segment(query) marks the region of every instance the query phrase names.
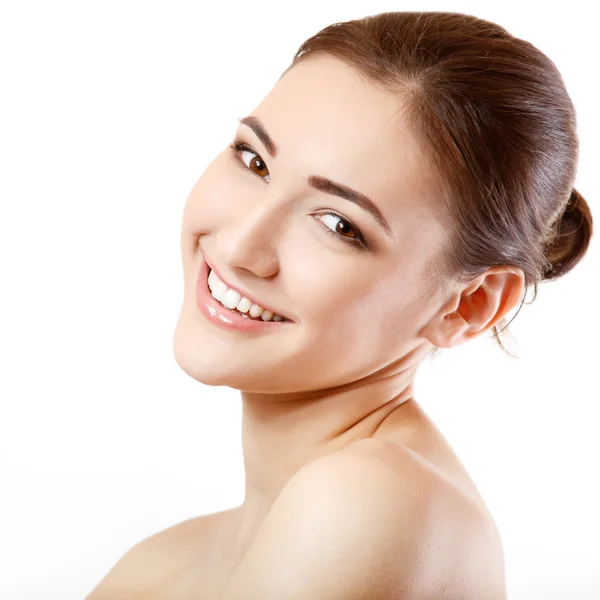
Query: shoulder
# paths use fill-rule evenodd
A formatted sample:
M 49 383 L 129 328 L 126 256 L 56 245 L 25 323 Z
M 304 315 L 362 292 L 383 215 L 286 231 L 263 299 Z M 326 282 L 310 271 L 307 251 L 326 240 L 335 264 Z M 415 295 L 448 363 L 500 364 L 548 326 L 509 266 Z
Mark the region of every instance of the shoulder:
M 305 466 L 289 481 L 273 506 L 252 546 L 242 561 L 224 596 L 224 600 L 236 598 L 271 600 L 299 600 L 310 597 L 333 600 L 412 598 L 449 598 L 505 600 L 503 564 L 493 522 L 467 497 L 430 469 L 410 450 L 385 440 L 363 440 Z
M 192 558 L 198 551 L 198 540 L 202 540 L 220 518 L 231 510 L 222 512 L 191 518 L 153 534 L 139 541 L 122 556 L 84 600 L 111 600 L 122 597 L 130 597 L 141 594 L 165 581 L 169 576 Z

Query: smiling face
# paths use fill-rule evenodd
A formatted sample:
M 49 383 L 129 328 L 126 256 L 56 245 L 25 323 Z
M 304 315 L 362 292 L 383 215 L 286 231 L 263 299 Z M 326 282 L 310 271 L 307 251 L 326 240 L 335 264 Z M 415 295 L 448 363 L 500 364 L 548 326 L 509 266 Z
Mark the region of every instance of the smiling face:
M 436 196 L 433 175 L 418 144 L 402 123 L 401 98 L 386 92 L 363 79 L 344 63 L 332 58 L 314 55 L 293 67 L 277 83 L 251 114 L 273 142 L 272 148 L 258 127 L 241 122 L 234 137 L 239 149 L 228 147 L 206 167 L 185 203 L 181 240 L 184 272 L 184 298 L 172 343 L 176 359 L 184 371 L 202 383 L 258 392 L 283 392 L 322 389 L 354 381 L 396 360 L 427 340 L 418 333 L 439 307 L 437 292 L 441 282 L 433 277 L 434 268 L 450 238 L 440 215 L 440 199 Z M 204 254 L 226 281 L 293 319 L 262 334 L 222 330 L 201 315 L 195 301 L 196 281 Z

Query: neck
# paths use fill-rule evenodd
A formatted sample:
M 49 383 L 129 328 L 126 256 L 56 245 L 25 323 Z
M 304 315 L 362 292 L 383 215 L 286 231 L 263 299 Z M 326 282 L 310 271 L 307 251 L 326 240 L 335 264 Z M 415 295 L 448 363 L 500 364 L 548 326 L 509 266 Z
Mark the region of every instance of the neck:
M 407 415 L 416 407 L 413 395 L 413 380 L 419 364 L 426 354 L 427 347 L 419 347 L 392 364 L 360 380 L 324 390 L 277 395 L 242 392 L 242 443 L 246 484 L 244 504 L 239 509 L 246 528 L 264 517 L 289 479 L 305 464 L 359 440 L 373 437 L 393 412 L 395 418 L 405 411 Z

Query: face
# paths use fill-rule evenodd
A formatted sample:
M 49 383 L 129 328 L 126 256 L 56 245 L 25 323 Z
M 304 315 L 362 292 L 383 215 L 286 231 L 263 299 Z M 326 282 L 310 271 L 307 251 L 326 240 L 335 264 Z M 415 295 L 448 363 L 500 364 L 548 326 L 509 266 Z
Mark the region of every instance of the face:
M 250 392 L 276 393 L 319 390 L 355 381 L 401 358 L 424 340 L 418 333 L 437 308 L 435 288 L 440 284 L 433 270 L 447 242 L 447 230 L 439 216 L 441 200 L 436 196 L 433 177 L 418 144 L 403 125 L 400 99 L 364 80 L 342 61 L 315 55 L 292 67 L 250 114 L 258 119 L 277 148 L 274 157 L 252 127 L 240 122 L 233 141 L 244 144 L 244 149 L 225 148 L 207 167 L 192 189 L 184 207 L 181 242 L 184 277 L 184 297 L 173 340 L 174 355 L 181 368 L 197 381 L 210 385 L 223 385 Z M 196 284 L 204 256 L 232 287 L 238 287 L 292 320 L 259 333 L 224 330 L 203 315 L 196 304 Z M 330 179 L 369 198 L 380 214 L 379 220 L 367 207 L 310 184 L 311 176 Z

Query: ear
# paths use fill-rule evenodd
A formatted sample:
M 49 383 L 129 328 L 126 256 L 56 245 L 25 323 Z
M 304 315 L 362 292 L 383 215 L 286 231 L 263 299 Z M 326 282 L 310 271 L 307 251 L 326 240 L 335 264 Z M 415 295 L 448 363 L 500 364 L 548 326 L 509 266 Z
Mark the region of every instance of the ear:
M 448 348 L 459 345 L 481 334 L 491 328 L 507 314 L 519 301 L 524 288 L 524 276 L 522 271 L 500 266 L 491 268 L 470 282 L 461 286 L 458 291 L 453 291 L 452 296 L 428 322 L 420 332 L 435 346 L 441 348 Z

